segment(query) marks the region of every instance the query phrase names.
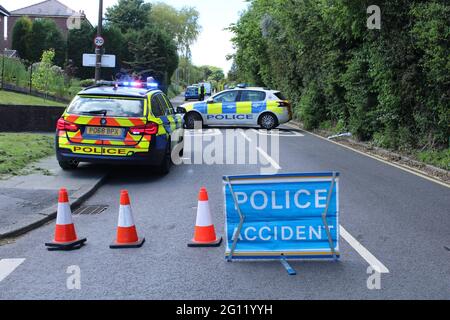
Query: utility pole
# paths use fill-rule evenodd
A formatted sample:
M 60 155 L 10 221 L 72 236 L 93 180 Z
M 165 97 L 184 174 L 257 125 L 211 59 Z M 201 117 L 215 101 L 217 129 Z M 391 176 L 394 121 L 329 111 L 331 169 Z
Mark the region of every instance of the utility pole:
M 102 54 L 102 50 L 103 50 L 101 46 L 96 46 L 95 52 L 96 54 L 96 58 L 95 77 L 95 81 L 97 82 L 101 80 L 101 68 Z M 99 0 L 99 13 L 98 20 L 97 33 L 97 37 L 101 37 L 102 35 L 103 14 L 103 0 Z

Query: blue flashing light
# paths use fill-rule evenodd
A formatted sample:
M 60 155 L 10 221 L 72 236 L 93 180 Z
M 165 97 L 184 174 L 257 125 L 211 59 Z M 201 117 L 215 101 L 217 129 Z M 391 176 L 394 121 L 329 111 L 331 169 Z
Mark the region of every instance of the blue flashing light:
M 143 82 L 137 81 L 129 82 L 125 81 L 127 82 L 118 82 L 116 85 L 120 87 L 138 88 L 155 89 L 159 86 L 157 82 Z

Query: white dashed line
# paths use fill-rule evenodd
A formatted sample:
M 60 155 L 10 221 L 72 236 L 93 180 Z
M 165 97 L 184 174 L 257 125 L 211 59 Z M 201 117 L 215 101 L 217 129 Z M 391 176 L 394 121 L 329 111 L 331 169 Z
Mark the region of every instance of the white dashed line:
M 0 282 L 1 282 L 7 277 L 19 266 L 27 259 L 3 259 L 1 260 L 0 261 Z
M 342 226 L 340 226 L 340 234 L 343 239 L 351 245 L 364 260 L 368 262 L 368 263 L 372 268 L 380 273 L 390 273 L 386 266 L 382 263 L 359 242 Z
M 280 170 L 282 169 L 280 165 L 271 157 L 268 155 L 266 151 L 259 147 L 256 147 L 256 149 L 271 165 L 275 170 Z M 244 132 L 240 132 L 240 133 L 250 144 L 252 141 Z

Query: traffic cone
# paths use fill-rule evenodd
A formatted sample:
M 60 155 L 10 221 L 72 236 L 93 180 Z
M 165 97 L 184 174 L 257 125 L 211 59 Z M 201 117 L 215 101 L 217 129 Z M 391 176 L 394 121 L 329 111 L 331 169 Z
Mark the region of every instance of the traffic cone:
M 68 194 L 67 190 L 63 188 L 59 191 L 59 195 L 57 215 L 55 234 L 54 241 L 50 243 L 45 243 L 45 246 L 50 247 L 47 249 L 51 251 L 62 250 L 68 251 L 71 250 L 80 249 L 84 244 L 87 240 L 86 238 L 80 239 L 77 237 L 74 224 L 72 218 L 72 214 L 68 198 Z
M 139 238 L 137 232 L 132 213 L 128 191 L 124 190 L 121 193 L 119 215 L 117 233 L 117 237 L 116 241 L 110 245 L 111 250 L 112 249 L 141 248 L 145 241 L 145 238 Z
M 188 243 L 188 247 L 220 247 L 222 240 L 221 236 L 219 239 L 216 235 L 214 224 L 213 225 L 209 204 L 208 194 L 206 188 L 201 188 L 199 195 L 199 199 L 198 203 L 196 224 L 194 237 L 192 241 Z

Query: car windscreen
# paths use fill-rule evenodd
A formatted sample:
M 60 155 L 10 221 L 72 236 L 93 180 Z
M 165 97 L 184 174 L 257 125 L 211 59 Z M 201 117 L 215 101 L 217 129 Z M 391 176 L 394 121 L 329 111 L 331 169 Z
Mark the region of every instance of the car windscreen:
M 79 96 L 74 99 L 70 105 L 67 111 L 69 114 L 84 115 L 103 115 L 113 117 L 144 117 L 144 99 L 136 99 L 108 97 L 85 97 Z
M 280 92 L 275 92 L 274 94 L 278 99 L 283 100 L 287 100 L 285 96 Z

